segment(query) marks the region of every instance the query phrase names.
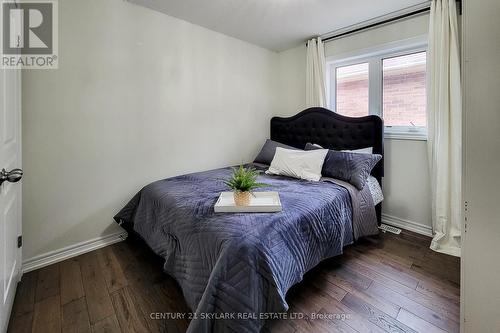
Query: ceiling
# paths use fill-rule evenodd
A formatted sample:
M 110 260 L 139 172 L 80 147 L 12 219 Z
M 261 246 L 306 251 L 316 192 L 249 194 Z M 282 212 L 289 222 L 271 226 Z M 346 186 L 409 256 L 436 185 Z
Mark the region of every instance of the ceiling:
M 415 5 L 426 1 L 420 0 L 277 0 L 127 0 L 133 3 L 139 4 L 206 28 L 276 51 L 282 51 L 298 45 L 311 37 L 320 35 Z

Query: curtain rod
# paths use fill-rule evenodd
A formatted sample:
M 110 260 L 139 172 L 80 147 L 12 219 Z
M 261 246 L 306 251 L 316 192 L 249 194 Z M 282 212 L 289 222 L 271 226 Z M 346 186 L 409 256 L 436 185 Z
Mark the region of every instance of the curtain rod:
M 422 8 L 399 15 L 387 19 L 383 19 L 380 21 L 372 23 L 345 31 L 327 37 L 323 39 L 323 42 L 327 42 L 335 39 L 366 30 L 389 23 L 400 20 L 410 17 L 425 13 L 430 11 L 430 1 L 429 4 L 423 8 Z M 462 13 L 462 0 L 456 0 L 460 16 Z
M 331 40 L 335 39 L 351 34 L 370 29 L 379 26 L 396 21 L 413 16 L 420 14 L 425 13 L 430 11 L 430 6 L 425 8 L 421 9 L 401 15 L 395 17 L 370 24 L 357 28 L 333 35 L 323 39 L 323 42 L 327 42 Z

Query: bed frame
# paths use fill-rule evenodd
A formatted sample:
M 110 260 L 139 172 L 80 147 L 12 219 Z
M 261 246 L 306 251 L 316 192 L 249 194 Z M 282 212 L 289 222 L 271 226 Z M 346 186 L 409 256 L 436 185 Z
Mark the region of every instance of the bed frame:
M 298 148 L 303 149 L 307 143 L 313 143 L 318 144 L 325 148 L 336 150 L 351 150 L 369 147 L 373 147 L 373 153 L 382 155 L 382 158 L 373 169 L 371 174 L 382 184 L 382 178 L 384 175 L 384 130 L 383 121 L 380 117 L 373 115 L 357 118 L 343 116 L 324 108 L 314 107 L 305 110 L 294 116 L 286 118 L 280 117 L 273 117 L 271 120 L 271 140 L 272 140 Z M 380 226 L 382 206 L 379 203 L 376 207 L 377 220 Z

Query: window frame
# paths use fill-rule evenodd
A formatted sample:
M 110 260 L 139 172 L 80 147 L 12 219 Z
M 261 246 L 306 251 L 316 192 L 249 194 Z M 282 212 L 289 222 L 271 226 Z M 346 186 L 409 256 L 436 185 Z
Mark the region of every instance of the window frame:
M 383 59 L 407 55 L 422 52 L 427 52 L 428 45 L 427 36 L 423 35 L 417 37 L 395 42 L 384 44 L 370 48 L 333 56 L 327 57 L 326 61 L 327 69 L 326 73 L 327 91 L 327 101 L 328 107 L 336 112 L 336 86 L 337 78 L 336 76 L 337 68 L 364 63 L 368 63 L 369 95 L 368 109 L 370 115 L 377 115 L 383 118 Z M 385 138 L 393 139 L 416 140 L 427 140 L 427 127 L 395 126 L 385 126 L 384 131 Z

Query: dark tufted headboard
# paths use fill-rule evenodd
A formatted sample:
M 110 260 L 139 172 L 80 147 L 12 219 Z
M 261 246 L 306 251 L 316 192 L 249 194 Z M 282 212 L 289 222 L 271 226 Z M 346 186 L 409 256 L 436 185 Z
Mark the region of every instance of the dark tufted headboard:
M 271 140 L 283 143 L 294 147 L 303 149 L 308 142 L 318 144 L 325 148 L 337 150 L 349 150 L 373 147 L 373 153 L 382 155 L 382 159 L 373 169 L 372 174 L 380 183 L 384 174 L 384 151 L 383 132 L 384 128 L 382 119 L 375 115 L 357 118 L 353 118 L 340 115 L 328 109 L 318 107 L 314 107 L 305 110 L 294 116 L 288 118 L 274 117 L 271 120 Z M 377 216 L 380 224 L 381 206 L 377 204 Z

